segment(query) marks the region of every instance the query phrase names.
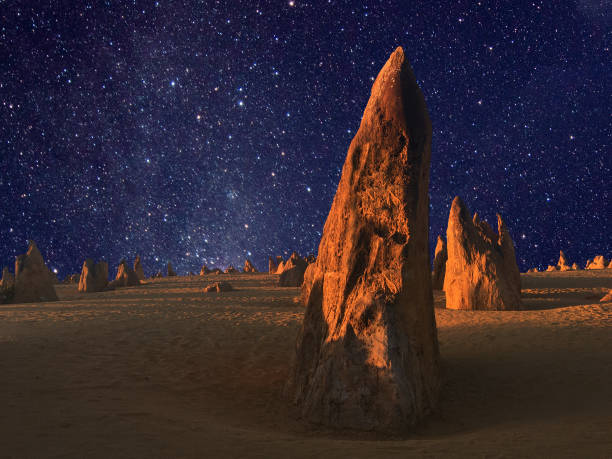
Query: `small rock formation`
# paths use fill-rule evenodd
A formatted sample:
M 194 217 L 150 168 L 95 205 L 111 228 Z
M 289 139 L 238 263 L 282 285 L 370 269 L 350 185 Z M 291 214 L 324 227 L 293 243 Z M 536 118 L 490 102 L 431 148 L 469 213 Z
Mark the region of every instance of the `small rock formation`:
M 206 265 L 204 264 L 201 269 L 199 275 L 202 276 L 207 274 L 210 273 L 210 272 Z
M 269 274 L 273 274 L 277 272 L 278 267 L 277 263 L 275 259 L 271 257 L 269 257 L 269 264 L 268 262 L 269 270 Z
M 443 289 L 446 266 L 446 262 L 448 257 L 446 243 L 442 237 L 438 236 L 435 252 L 433 266 L 432 281 L 432 285 L 434 290 L 439 290 Z
M 145 279 L 144 272 L 141 262 L 141 258 L 138 254 L 135 259 L 134 266 L 134 271 L 139 280 L 141 280 L 141 281 Z
M 467 207 L 458 196 L 453 201 L 450 212 L 447 233 L 447 244 L 448 256 L 444 286 L 446 297 L 446 307 L 450 309 L 485 310 L 509 310 L 521 308 L 521 283 L 512 240 L 501 216 L 497 213 L 498 227 L 497 235 L 488 224 L 478 218 L 476 213 L 472 220 Z
M 243 270 L 244 273 L 257 273 L 258 271 L 253 265 L 250 260 L 247 259 L 245 262 Z
M 14 291 L 12 301 L 14 303 L 22 303 L 48 301 L 54 301 L 58 300 L 52 280 L 49 275 L 49 271 L 35 243 L 30 241 L 27 253 L 17 256 L 15 264 L 15 274 Z
M 304 278 L 304 274 L 308 265 L 307 261 L 303 259 L 294 251 L 288 261 L 282 265 L 282 271 L 279 269 L 276 273 L 280 273 L 279 282 L 279 286 L 284 287 L 299 287 L 302 285 Z
M 173 268 L 170 261 L 169 263 L 168 261 L 167 268 L 167 275 L 168 277 L 172 277 L 177 276 L 177 275 Z
M 431 143 L 431 126 L 423 97 L 402 49 L 397 48 L 377 77 L 359 129 L 349 148 L 336 194 L 323 231 L 316 262 L 308 266 L 302 290 L 306 308 L 303 324 L 297 339 L 295 361 L 285 390 L 307 420 L 332 427 L 389 432 L 405 430 L 427 415 L 436 404 L 439 385 L 438 366 L 438 347 L 433 302 L 428 242 L 428 192 Z
M 79 291 L 88 293 L 93 292 L 99 292 L 104 290 L 108 284 L 108 263 L 101 261 L 94 264 L 93 259 L 87 258 L 83 265 L 78 287 Z
M 567 259 L 563 251 L 561 249 L 559 259 L 557 264 L 558 270 L 563 271 L 567 271 L 572 270 L 572 268 L 569 264 Z
M 600 299 L 600 302 L 612 302 L 612 289 L 608 291 L 606 295 Z
M 611 258 L 609 265 L 608 263 L 607 269 L 612 269 L 612 260 Z
M 227 282 L 216 282 L 216 283 L 206 286 L 203 290 L 204 293 L 215 292 L 223 292 L 232 291 L 234 290 L 232 286 L 232 285 Z
M 14 275 L 10 272 L 8 267 L 4 267 L 2 275 L 2 279 L 0 281 L 0 304 L 2 303 L 9 302 L 13 297 L 15 280 Z
M 538 268 L 536 267 L 530 269 L 526 272 L 529 273 L 535 273 L 539 272 Z
M 219 275 L 223 273 L 223 271 L 219 268 L 215 268 L 211 270 L 210 269 L 210 274 Z
M 140 281 L 137 276 L 135 272 L 130 268 L 125 259 L 122 259 L 118 267 L 116 277 L 113 281 L 108 284 L 108 288 L 111 289 L 123 287 L 134 286 L 140 285 Z
M 580 270 L 580 269 L 577 263 L 574 262 L 571 267 L 571 270 L 577 271 L 575 270 Z
M 585 269 L 589 270 L 600 269 L 604 269 L 608 266 L 608 262 L 603 255 L 598 255 L 592 260 L 588 260 Z
M 557 266 L 550 265 L 548 266 L 546 271 L 549 272 L 555 271 L 559 270 L 559 267 Z
M 229 274 L 233 274 L 238 273 L 238 270 L 237 270 L 231 265 L 225 269 L 224 273 Z

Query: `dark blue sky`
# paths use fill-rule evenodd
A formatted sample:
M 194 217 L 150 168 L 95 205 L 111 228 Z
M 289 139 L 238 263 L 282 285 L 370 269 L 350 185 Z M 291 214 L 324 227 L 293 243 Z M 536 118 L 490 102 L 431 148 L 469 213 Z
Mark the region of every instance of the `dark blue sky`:
M 350 141 L 358 127 L 374 78 L 394 48 L 403 46 L 425 95 L 434 129 L 431 174 L 431 240 L 444 231 L 452 198 L 459 194 L 470 208 L 492 223 L 498 210 L 507 222 L 515 242 L 521 269 L 555 263 L 560 249 L 580 264 L 597 254 L 612 255 L 611 228 L 611 45 L 612 7 L 609 0 L 542 2 L 449 1 L 443 2 L 319 2 L 105 1 L 0 1 L 0 264 L 13 265 L 14 255 L 26 251 L 28 239 L 34 239 L 51 266 L 62 275 L 79 271 L 84 257 L 104 258 L 112 265 L 141 253 L 146 272 L 152 273 L 171 260 L 180 273 L 207 265 L 241 265 L 247 255 L 262 270 L 269 255 L 315 252 Z

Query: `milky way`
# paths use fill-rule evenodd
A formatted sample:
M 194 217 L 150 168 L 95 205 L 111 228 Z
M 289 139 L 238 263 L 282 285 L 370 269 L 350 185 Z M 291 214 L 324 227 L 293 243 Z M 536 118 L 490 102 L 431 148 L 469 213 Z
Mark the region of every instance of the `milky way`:
M 472 210 L 491 222 L 499 211 L 509 224 L 521 269 L 555 263 L 559 248 L 580 264 L 596 254 L 612 255 L 610 232 L 612 159 L 611 139 L 611 10 L 605 1 L 551 2 L 408 2 L 321 2 L 134 1 L 58 2 L 0 1 L 0 263 L 9 266 L 34 238 L 51 266 L 63 275 L 78 271 L 85 257 L 103 258 L 112 265 L 141 253 L 146 273 L 157 271 L 170 259 L 180 273 L 208 266 L 242 265 L 247 256 L 262 270 L 269 255 L 316 252 L 350 141 L 357 130 L 375 76 L 396 46 L 403 46 L 423 90 L 433 123 L 430 240 L 445 232 L 452 197 L 459 194 Z

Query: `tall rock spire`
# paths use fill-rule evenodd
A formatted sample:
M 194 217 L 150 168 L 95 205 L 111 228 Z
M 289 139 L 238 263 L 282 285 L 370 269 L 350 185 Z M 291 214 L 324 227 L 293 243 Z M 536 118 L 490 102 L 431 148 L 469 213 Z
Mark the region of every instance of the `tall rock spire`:
M 438 398 L 438 346 L 433 304 L 428 244 L 428 193 L 431 144 L 431 125 L 423 96 L 401 48 L 397 48 L 381 70 L 374 84 L 360 127 L 349 148 L 336 194 L 325 225 L 316 261 L 306 272 L 302 293 L 306 306 L 304 321 L 297 340 L 295 361 L 286 389 L 306 419 L 333 427 L 385 431 L 401 430 L 413 425 L 431 411 Z

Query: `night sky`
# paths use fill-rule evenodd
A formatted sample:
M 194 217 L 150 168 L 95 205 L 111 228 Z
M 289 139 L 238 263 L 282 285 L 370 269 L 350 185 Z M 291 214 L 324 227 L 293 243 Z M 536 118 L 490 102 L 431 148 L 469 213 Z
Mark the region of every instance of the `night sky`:
M 612 255 L 612 148 L 612 65 L 610 57 L 612 14 L 611 0 L 503 2 L 499 1 L 321 2 L 157 1 L 0 1 L 0 264 L 13 266 L 15 254 L 26 252 L 28 239 L 34 239 L 51 267 L 62 276 L 79 271 L 85 257 L 107 260 L 114 269 L 121 258 L 141 254 L 147 275 L 162 268 L 169 259 L 181 275 L 202 266 L 241 266 L 248 256 L 259 269 L 267 269 L 268 255 L 316 252 L 350 141 L 357 130 L 375 77 L 395 47 L 402 45 L 425 95 L 433 126 L 430 239 L 445 231 L 451 200 L 459 194 L 471 210 L 493 223 L 499 210 L 513 235 L 520 269 L 557 263 L 559 249 L 565 250 L 570 262 L 583 263 L 597 254 Z

